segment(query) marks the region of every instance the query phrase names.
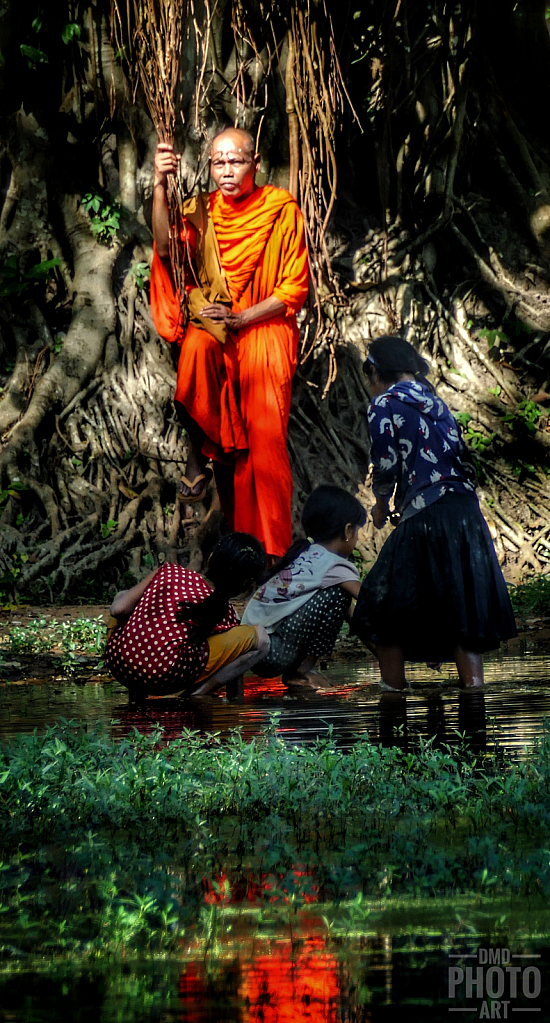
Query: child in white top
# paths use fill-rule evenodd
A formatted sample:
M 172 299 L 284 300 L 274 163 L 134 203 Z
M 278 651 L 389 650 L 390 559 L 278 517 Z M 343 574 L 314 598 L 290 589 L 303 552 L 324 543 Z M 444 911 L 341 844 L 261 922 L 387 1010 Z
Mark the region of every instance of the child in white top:
M 339 631 L 351 604 L 350 597 L 357 597 L 360 587 L 359 574 L 354 564 L 348 560 L 356 545 L 359 528 L 365 523 L 366 513 L 359 501 L 340 487 L 324 485 L 317 488 L 308 499 L 302 513 L 302 524 L 308 539 L 297 540 L 272 571 L 270 577 L 256 592 L 246 607 L 242 623 L 263 627 L 270 636 L 271 644 L 269 654 L 253 668 L 257 674 L 265 678 L 281 675 L 285 684 L 316 689 L 331 685 L 315 668 L 317 658 L 331 654 Z

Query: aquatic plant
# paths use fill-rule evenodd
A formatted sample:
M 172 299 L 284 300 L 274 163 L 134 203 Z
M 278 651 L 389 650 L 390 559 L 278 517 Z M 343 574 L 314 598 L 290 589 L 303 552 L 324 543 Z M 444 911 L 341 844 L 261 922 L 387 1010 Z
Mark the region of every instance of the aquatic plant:
M 89 953 L 103 949 L 163 951 L 175 946 L 192 926 L 208 949 L 215 944 L 225 909 L 245 904 L 284 913 L 291 922 L 300 908 L 312 902 L 356 904 L 356 912 L 364 913 L 360 901 L 415 897 L 546 895 L 550 892 L 550 736 L 547 730 L 522 761 L 510 763 L 498 755 L 477 759 L 465 749 L 439 749 L 424 741 L 415 753 L 375 746 L 362 738 L 347 752 L 336 747 L 331 735 L 307 747 L 289 746 L 271 728 L 262 738 L 247 743 L 237 730 L 224 739 L 189 732 L 164 747 L 161 732 L 146 737 L 137 733 L 116 743 L 104 733 L 66 722 L 42 735 L 21 736 L 0 749 L 0 945 L 9 950 Z

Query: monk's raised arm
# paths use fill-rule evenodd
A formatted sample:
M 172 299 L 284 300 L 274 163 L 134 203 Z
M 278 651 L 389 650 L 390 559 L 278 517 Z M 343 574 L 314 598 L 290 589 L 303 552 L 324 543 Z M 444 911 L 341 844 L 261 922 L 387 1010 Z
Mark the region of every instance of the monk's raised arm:
M 168 174 L 176 173 L 180 157 L 174 153 L 172 145 L 165 143 L 159 143 L 155 156 L 154 167 L 154 175 L 152 221 L 153 233 L 157 252 L 160 258 L 164 259 L 169 256 L 169 224 L 166 191 Z

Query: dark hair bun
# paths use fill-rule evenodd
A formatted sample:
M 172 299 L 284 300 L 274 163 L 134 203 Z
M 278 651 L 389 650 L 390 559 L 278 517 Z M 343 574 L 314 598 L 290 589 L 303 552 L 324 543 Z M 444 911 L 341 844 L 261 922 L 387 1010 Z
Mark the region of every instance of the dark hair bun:
M 374 340 L 369 347 L 369 355 L 364 365 L 364 369 L 367 373 L 372 366 L 375 370 L 382 382 L 393 383 L 404 373 L 409 373 L 425 377 L 431 371 L 428 362 L 420 356 L 409 342 L 397 335 L 385 335 Z

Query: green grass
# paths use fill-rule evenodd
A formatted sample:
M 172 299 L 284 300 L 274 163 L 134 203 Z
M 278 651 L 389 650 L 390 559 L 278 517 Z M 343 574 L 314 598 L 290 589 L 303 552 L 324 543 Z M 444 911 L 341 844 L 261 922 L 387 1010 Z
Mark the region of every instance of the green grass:
M 23 736 L 0 747 L 0 946 L 9 956 L 146 952 L 167 954 L 191 935 L 211 951 L 230 917 L 253 900 L 259 934 L 277 917 L 292 922 L 302 910 L 323 904 L 327 932 L 369 927 L 373 907 L 435 905 L 434 900 L 492 899 L 501 906 L 525 898 L 533 907 L 550 895 L 550 735 L 547 731 L 520 762 L 508 763 L 499 753 L 476 760 L 466 749 L 440 750 L 424 741 L 416 754 L 372 745 L 363 738 L 347 752 L 337 748 L 331 736 L 306 747 L 289 747 L 269 729 L 264 737 L 247 743 L 237 731 L 225 739 L 190 732 L 165 747 L 160 733 L 147 737 L 135 733 L 117 744 L 105 735 L 68 723 L 40 735 Z

